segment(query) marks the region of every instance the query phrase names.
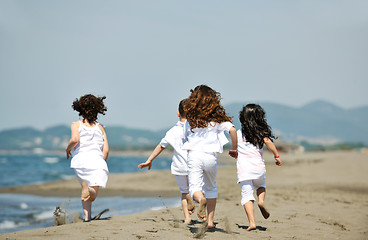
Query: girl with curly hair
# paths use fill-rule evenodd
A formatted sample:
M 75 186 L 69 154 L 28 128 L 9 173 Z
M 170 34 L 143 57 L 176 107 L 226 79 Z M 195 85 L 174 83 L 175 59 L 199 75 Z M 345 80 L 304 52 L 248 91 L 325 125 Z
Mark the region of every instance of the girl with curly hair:
M 186 102 L 184 108 L 187 115 L 186 132 L 185 130 L 186 141 L 182 148 L 188 151 L 189 185 L 190 194 L 195 201 L 199 203 L 198 213 L 197 214 L 200 220 L 204 221 L 208 220 L 207 225 L 208 229 L 215 229 L 214 216 L 218 191 L 216 183 L 217 165 L 217 152 L 222 153 L 224 144 L 228 142 L 223 131 L 227 131 L 230 135 L 232 143 L 232 148 L 228 153 L 235 158 L 237 157 L 237 139 L 236 130 L 231 122 L 231 117 L 228 116 L 220 103 L 220 93 L 205 85 L 200 85 L 195 88 Z M 206 214 L 207 207 L 208 217 Z
M 79 114 L 83 119 L 71 124 L 71 137 L 68 145 L 66 149 L 67 160 L 72 155 L 71 165 L 74 170 L 82 188 L 81 194 L 82 206 L 84 214 L 84 221 L 91 221 L 91 211 L 92 203 L 97 197 L 99 187 L 105 187 L 108 177 L 108 168 L 106 162 L 109 152 L 109 148 L 106 133 L 104 127 L 97 122 L 97 114 L 104 114 L 107 109 L 102 101 L 107 97 L 96 97 L 90 94 L 86 94 L 73 102 L 72 108 L 79 113 Z
M 261 106 L 256 104 L 247 104 L 242 110 L 239 115 L 239 119 L 241 124 L 241 130 L 238 130 L 238 149 L 239 155 L 237 161 L 237 167 L 238 183 L 240 183 L 241 191 L 241 203 L 245 210 L 249 221 L 248 232 L 257 228 L 255 223 L 253 203 L 255 199 L 253 195 L 253 191 L 256 190 L 258 198 L 258 205 L 264 218 L 267 219 L 270 215 L 264 204 L 266 189 L 265 179 L 266 177 L 266 170 L 263 155 L 263 146 L 266 145 L 269 150 L 273 153 L 276 165 L 280 166 L 282 164 L 277 150 L 272 140 L 275 139 L 270 126 L 267 123 L 265 116 L 265 112 Z

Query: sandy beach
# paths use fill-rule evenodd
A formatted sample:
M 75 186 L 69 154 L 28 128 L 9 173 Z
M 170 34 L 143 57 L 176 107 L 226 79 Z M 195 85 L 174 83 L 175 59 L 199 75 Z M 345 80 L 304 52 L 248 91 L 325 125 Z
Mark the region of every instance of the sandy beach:
M 219 190 L 219 196 L 215 216 L 216 230 L 210 232 L 205 229 L 203 224 L 197 220 L 196 213 L 192 215 L 193 222 L 190 226 L 183 223 L 183 215 L 180 207 L 144 212 L 130 215 L 116 216 L 109 219 L 97 220 L 86 223 L 80 222 L 45 228 L 1 234 L 0 239 L 102 239 L 191 239 L 195 238 L 210 239 L 351 239 L 368 239 L 368 154 L 362 151 L 338 151 L 332 152 L 298 153 L 281 154 L 283 165 L 279 167 L 275 165 L 271 156 L 265 152 L 267 171 L 267 186 L 266 205 L 272 215 L 266 221 L 255 204 L 255 216 L 258 230 L 248 232 L 244 229 L 249 225 L 243 208 L 240 204 L 240 195 L 239 186 L 236 182 L 236 170 L 235 161 L 225 154 L 219 155 L 219 162 L 222 166 L 218 168 L 217 182 Z M 179 197 L 176 181 L 169 171 L 152 171 L 128 174 L 110 174 L 107 188 L 100 191 L 99 197 L 114 196 L 148 196 Z M 0 193 L 21 193 L 45 196 L 67 196 L 74 197 L 79 196 L 80 192 L 79 184 L 75 178 L 69 180 L 38 185 L 4 188 L 0 189 Z

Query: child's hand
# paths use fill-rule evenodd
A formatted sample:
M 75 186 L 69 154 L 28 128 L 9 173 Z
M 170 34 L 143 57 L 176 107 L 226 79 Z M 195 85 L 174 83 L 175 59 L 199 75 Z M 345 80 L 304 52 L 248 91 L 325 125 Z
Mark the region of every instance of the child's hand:
M 274 158 L 276 162 L 275 163 L 276 165 L 281 166 L 282 164 L 282 163 L 279 157 L 276 157 Z
M 234 158 L 237 159 L 238 155 L 238 151 L 236 150 L 229 150 L 229 155 Z
M 148 170 L 150 170 L 152 165 L 152 162 L 151 161 L 147 161 L 144 163 L 142 163 L 138 165 L 138 168 L 142 168 L 141 169 L 145 167 L 148 167 Z
M 68 160 L 69 158 L 72 154 L 71 155 L 71 151 L 66 150 L 66 156 Z

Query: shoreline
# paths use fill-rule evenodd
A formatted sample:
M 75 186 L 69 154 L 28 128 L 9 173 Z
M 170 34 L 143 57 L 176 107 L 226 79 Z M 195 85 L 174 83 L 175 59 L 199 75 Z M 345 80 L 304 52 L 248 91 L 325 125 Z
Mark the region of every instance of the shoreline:
M 205 231 L 202 223 L 197 220 L 196 213 L 192 215 L 193 224 L 188 226 L 183 223 L 183 215 L 180 207 L 168 208 L 126 215 L 114 216 L 109 219 L 87 223 L 75 223 L 52 227 L 0 234 L 0 239 L 151 239 L 190 239 L 194 238 L 211 239 L 293 239 L 364 239 L 368 238 L 366 227 L 368 220 L 368 177 L 365 172 L 368 167 L 368 154 L 354 151 L 325 152 L 296 154 L 282 154 L 283 167 L 275 166 L 271 155 L 265 154 L 267 173 L 267 188 L 266 205 L 271 213 L 271 217 L 265 221 L 255 203 L 255 215 L 257 230 L 249 232 L 245 231 L 248 225 L 247 219 L 243 208 L 240 204 L 240 191 L 239 186 L 236 182 L 236 170 L 235 161 L 224 154 L 219 155 L 219 162 L 226 165 L 218 167 L 217 181 L 219 192 L 215 216 L 216 230 L 212 232 Z M 168 170 L 121 174 L 110 174 L 107 189 L 100 190 L 99 197 L 110 194 L 143 194 L 161 196 L 165 191 L 179 196 L 175 179 Z M 79 189 L 79 184 L 76 178 L 62 181 L 27 187 L 36 193 L 49 192 L 58 193 L 75 191 Z M 24 193 L 24 189 L 16 187 L 7 189 L 8 193 Z

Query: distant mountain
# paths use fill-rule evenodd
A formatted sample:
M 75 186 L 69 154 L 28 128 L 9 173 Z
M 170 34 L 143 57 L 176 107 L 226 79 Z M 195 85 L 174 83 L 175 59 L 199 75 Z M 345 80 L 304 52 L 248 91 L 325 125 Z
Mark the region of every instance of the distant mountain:
M 60 150 L 66 147 L 70 138 L 70 127 L 62 125 L 49 128 L 43 131 L 38 130 L 31 128 L 19 128 L 21 129 L 8 130 L 0 132 L 0 150 L 29 150 L 39 148 L 54 150 Z M 109 146 L 112 149 L 136 149 L 155 146 L 160 140 L 165 132 L 166 131 L 160 131 L 156 132 L 147 130 L 135 129 L 131 129 L 119 126 L 112 126 L 110 127 L 106 127 L 106 132 L 108 136 Z
M 258 102 L 265 110 L 268 121 L 275 133 L 282 140 L 289 142 L 296 143 L 305 140 L 311 143 L 328 144 L 347 142 L 361 142 L 368 146 L 368 127 L 367 123 L 368 117 L 368 106 L 350 109 L 343 109 L 335 105 L 325 101 L 315 101 L 299 108 L 266 102 Z M 5 149 L 12 150 L 42 148 L 45 149 L 55 149 L 62 150 L 67 146 L 70 136 L 70 126 L 59 125 L 41 131 L 29 127 L 10 130 L 0 132 L 0 151 Z M 111 149 L 127 149 L 150 148 L 154 147 L 164 135 L 167 130 L 155 131 L 128 128 L 121 126 L 107 126 L 106 131 L 108 136 L 109 144 Z M 239 113 L 245 103 L 234 103 L 224 106 L 231 117 L 232 115 L 234 124 L 238 130 L 240 126 L 238 118 Z
M 368 127 L 367 123 L 368 117 L 368 106 L 346 110 L 328 102 L 324 101 L 315 101 L 304 106 L 297 108 L 266 102 L 257 102 L 266 110 L 266 117 L 269 123 L 277 135 L 283 140 L 291 142 L 298 142 L 302 140 L 307 140 L 310 142 L 328 143 L 349 142 L 361 142 L 368 145 Z M 230 115 L 234 117 L 234 124 L 238 129 L 240 125 L 238 118 L 239 113 L 245 103 L 234 103 L 224 106 Z

